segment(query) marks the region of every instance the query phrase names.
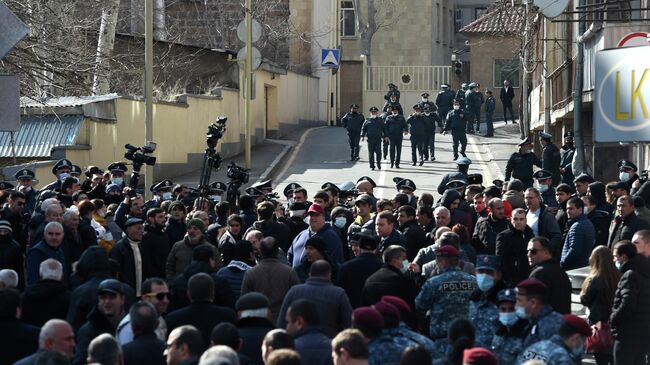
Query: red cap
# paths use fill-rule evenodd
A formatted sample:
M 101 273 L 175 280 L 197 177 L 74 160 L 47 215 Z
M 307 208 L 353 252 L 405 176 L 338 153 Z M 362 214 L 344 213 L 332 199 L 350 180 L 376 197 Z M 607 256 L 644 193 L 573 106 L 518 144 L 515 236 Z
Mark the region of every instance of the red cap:
M 371 307 L 373 308 L 379 312 L 382 316 L 388 316 L 396 318 L 399 320 L 400 318 L 400 313 L 397 307 L 389 303 L 381 301 L 380 301 L 376 303 Z
M 371 307 L 359 307 L 352 312 L 352 322 L 354 328 L 363 329 L 384 329 L 384 323 L 383 316 L 375 309 Z
M 545 295 L 547 292 L 547 286 L 541 281 L 533 278 L 531 279 L 527 279 L 522 281 L 518 284 L 516 288 L 517 288 L 518 294 L 525 295 Z
M 317 204 L 313 203 L 314 204 L 311 204 L 308 210 L 307 214 L 310 215 L 313 213 L 319 214 L 320 215 L 324 215 L 325 213 L 324 208 L 321 206 Z
M 449 245 L 445 245 L 436 249 L 436 254 L 437 256 L 446 257 L 458 257 L 459 253 L 458 249 L 453 246 Z
M 491 351 L 484 348 L 478 347 L 473 348 L 464 350 L 463 357 L 463 365 L 497 365 L 497 360 L 495 356 Z
M 405 300 L 399 297 L 390 295 L 386 295 L 382 296 L 381 301 L 384 302 L 391 304 L 396 307 L 399 311 L 404 312 L 411 312 L 412 310 Z
M 580 334 L 584 336 L 592 336 L 592 329 L 585 320 L 577 316 L 570 314 L 566 314 L 563 318 L 566 323 Z

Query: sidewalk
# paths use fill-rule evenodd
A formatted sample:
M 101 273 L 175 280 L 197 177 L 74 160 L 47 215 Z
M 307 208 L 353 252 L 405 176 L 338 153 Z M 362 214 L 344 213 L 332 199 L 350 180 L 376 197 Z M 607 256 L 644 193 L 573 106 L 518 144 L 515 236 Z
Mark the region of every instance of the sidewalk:
M 309 128 L 296 127 L 290 134 L 283 136 L 283 140 L 267 139 L 256 145 L 251 148 L 251 159 L 252 165 L 249 172 L 250 176 L 248 184 L 242 185 L 242 191 L 256 182 L 275 177 L 282 165 L 281 162 L 287 158 L 302 136 Z M 240 154 L 223 160 L 219 169 L 212 171 L 210 182 L 222 182 L 227 184 L 229 180 L 227 177 L 227 166 L 232 160 L 239 166 L 245 167 L 245 153 Z M 171 179 L 175 184 L 182 184 L 192 187 L 196 187 L 200 179 L 201 170 L 199 169 L 186 174 L 176 176 Z
M 503 121 L 494 122 L 494 137 L 486 137 L 479 135 L 468 135 L 470 144 L 476 147 L 479 160 L 484 166 L 484 184 L 490 185 L 494 179 L 499 179 L 503 180 L 505 175 L 505 167 L 510 156 L 517 151 L 517 144 L 521 143 L 519 124 L 514 124 L 510 123 L 505 125 Z M 485 128 L 484 124 L 480 127 Z

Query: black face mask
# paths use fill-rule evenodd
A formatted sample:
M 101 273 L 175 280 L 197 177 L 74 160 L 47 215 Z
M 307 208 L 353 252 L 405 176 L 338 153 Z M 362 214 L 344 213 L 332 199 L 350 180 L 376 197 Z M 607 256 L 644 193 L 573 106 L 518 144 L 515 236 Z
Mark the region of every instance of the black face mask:
M 5 244 L 10 243 L 13 239 L 11 235 L 12 234 L 4 234 L 0 235 L 0 244 Z

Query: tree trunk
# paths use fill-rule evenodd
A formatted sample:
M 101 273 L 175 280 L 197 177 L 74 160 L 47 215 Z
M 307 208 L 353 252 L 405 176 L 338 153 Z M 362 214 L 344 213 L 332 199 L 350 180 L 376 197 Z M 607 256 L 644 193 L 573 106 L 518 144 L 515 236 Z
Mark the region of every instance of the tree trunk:
M 102 13 L 100 31 L 98 42 L 96 60 L 96 68 L 93 83 L 93 93 L 96 95 L 106 94 L 110 92 L 110 59 L 114 47 L 115 39 L 115 33 L 118 17 L 120 0 L 106 0 Z

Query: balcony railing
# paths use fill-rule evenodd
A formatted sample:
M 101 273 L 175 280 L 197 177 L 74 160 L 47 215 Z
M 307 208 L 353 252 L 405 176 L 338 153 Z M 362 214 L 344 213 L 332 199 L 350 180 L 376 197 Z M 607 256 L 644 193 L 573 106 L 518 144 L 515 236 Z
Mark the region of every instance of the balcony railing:
M 432 91 L 439 90 L 442 83 L 449 83 L 451 79 L 451 66 L 370 66 L 365 68 L 367 72 L 365 90 L 370 91 L 385 91 L 387 83 L 394 83 L 402 91 Z

